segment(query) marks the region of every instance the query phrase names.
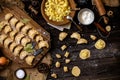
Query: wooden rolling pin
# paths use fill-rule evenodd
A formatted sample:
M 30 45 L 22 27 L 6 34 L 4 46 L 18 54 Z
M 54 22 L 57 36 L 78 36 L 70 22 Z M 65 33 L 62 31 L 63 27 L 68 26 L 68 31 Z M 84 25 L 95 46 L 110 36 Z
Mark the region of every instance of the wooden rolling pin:
M 100 16 L 102 16 L 105 24 L 109 23 L 108 22 L 108 18 L 105 16 L 106 12 L 106 11 L 101 0 L 94 0 L 96 6 L 98 10 Z

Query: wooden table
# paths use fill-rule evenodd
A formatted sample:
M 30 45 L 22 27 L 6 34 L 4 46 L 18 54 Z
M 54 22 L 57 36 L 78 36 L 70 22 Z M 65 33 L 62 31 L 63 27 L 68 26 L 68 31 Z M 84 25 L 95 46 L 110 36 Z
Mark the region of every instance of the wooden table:
M 79 32 L 84 38 L 88 39 L 89 43 L 86 45 L 76 45 L 76 40 L 72 39 L 71 40 L 68 36 L 66 39 L 62 42 L 58 40 L 58 36 L 60 32 L 60 31 L 48 25 L 44 19 L 43 18 L 40 11 L 40 7 L 37 7 L 41 5 L 42 0 L 39 0 L 40 3 L 36 4 L 38 5 L 33 7 L 39 12 L 36 16 L 32 11 L 31 12 L 28 8 L 31 3 L 30 1 L 25 1 L 25 9 L 33 19 L 51 34 L 51 43 L 52 45 L 50 51 L 51 54 L 53 59 L 53 66 L 52 64 L 50 73 L 52 73 L 54 72 L 58 74 L 58 78 L 56 79 L 52 78 L 49 73 L 47 80 L 119 80 L 120 78 L 120 40 L 120 16 L 117 15 L 120 15 L 120 7 L 116 8 L 104 7 L 108 10 L 111 10 L 115 12 L 114 16 L 109 18 L 110 20 L 109 24 L 112 26 L 113 26 L 111 34 L 108 38 L 102 38 L 98 33 L 95 26 L 92 24 L 88 26 L 83 26 L 83 32 L 81 32 L 76 28 L 74 24 L 72 24 L 72 26 L 70 30 L 65 30 L 67 29 L 63 30 L 69 34 L 67 35 L 69 36 L 74 32 Z M 90 34 L 94 34 L 95 35 L 99 38 L 101 38 L 105 40 L 107 44 L 105 49 L 101 50 L 96 50 L 94 47 L 94 41 L 90 40 L 89 36 Z M 67 64 L 64 63 L 64 59 L 66 58 L 57 59 L 55 56 L 56 53 L 60 53 L 63 57 L 65 51 L 61 51 L 60 48 L 62 44 L 66 44 L 68 47 L 66 50 L 70 52 L 70 54 L 69 58 L 73 59 L 72 60 L 71 63 Z M 78 55 L 81 49 L 84 49 L 82 48 L 87 48 L 91 50 L 91 57 L 89 58 L 90 59 L 84 60 L 79 59 Z M 76 77 L 72 76 L 71 71 L 71 70 L 74 65 L 76 65 L 80 67 L 81 71 L 81 75 L 78 77 Z M 91 9 L 95 12 L 96 17 L 95 21 L 97 22 L 99 19 L 100 18 L 98 14 L 95 10 L 92 5 L 88 4 L 89 5 L 81 5 L 79 4 L 79 0 L 75 0 L 77 4 L 77 7 L 82 7 L 80 8 L 87 7 Z M 69 71 L 68 73 L 64 73 L 62 69 L 63 66 L 67 66 L 69 67 Z M 60 61 L 62 66 L 58 69 L 54 65 L 56 61 Z M 75 16 L 74 19 L 78 24 L 77 16 Z M 101 25 L 105 27 L 105 25 L 100 22 Z M 76 14 L 78 13 L 77 11 Z

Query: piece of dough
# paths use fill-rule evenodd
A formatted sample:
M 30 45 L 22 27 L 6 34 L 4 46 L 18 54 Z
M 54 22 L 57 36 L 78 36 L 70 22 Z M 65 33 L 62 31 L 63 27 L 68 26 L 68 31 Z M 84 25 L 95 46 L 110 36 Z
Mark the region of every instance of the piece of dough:
M 68 47 L 66 45 L 62 45 L 61 48 L 62 51 L 66 49 Z
M 56 78 L 57 78 L 57 74 L 55 73 L 53 73 L 52 72 L 51 77 Z
M 77 66 L 75 66 L 73 67 L 71 72 L 73 76 L 78 77 L 80 75 L 81 71 L 79 67 Z
M 82 59 L 86 59 L 90 57 L 90 50 L 86 49 L 82 49 L 79 54 L 79 57 Z
M 65 32 L 61 32 L 59 35 L 59 40 L 62 41 L 66 38 L 68 34 Z
M 56 68 L 59 68 L 61 64 L 60 63 L 58 60 L 55 64 Z
M 90 35 L 90 37 L 92 40 L 96 40 L 98 38 L 94 35 Z
M 68 58 L 70 53 L 67 51 L 66 51 L 64 55 L 67 59 Z
M 68 72 L 68 67 L 66 66 L 63 67 L 64 72 Z
M 56 54 L 56 58 L 60 59 L 61 57 L 61 55 L 60 54 Z
M 74 38 L 78 40 L 81 38 L 80 34 L 77 32 L 73 32 L 75 33 L 71 33 L 73 34 L 69 37 Z
M 95 43 L 95 48 L 97 49 L 101 49 L 105 48 L 106 44 L 104 40 L 100 39 Z

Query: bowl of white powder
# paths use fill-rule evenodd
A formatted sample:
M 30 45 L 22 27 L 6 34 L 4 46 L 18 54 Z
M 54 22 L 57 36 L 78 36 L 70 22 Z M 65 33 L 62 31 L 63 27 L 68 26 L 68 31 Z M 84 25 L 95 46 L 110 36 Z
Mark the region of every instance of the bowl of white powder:
M 94 18 L 94 14 L 93 11 L 87 8 L 85 8 L 81 9 L 78 13 L 78 20 L 80 23 L 81 24 L 85 25 L 89 25 L 93 22 L 95 17 Z

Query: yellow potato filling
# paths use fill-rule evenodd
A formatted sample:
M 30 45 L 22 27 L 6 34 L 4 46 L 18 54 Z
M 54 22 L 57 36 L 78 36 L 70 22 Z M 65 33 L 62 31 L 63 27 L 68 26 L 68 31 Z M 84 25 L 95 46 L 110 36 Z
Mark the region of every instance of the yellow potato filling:
M 71 11 L 70 12 L 70 7 L 68 1 L 69 0 L 47 0 L 47 2 L 45 4 L 45 13 L 49 18 L 49 20 L 60 22 L 63 21 L 63 18 L 68 15 L 69 15 Z

